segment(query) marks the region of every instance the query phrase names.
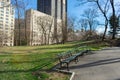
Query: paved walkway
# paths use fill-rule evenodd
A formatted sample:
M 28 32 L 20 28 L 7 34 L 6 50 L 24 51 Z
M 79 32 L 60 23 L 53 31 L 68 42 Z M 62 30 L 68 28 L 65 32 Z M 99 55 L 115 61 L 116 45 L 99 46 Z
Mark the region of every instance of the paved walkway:
M 75 72 L 76 73 L 74 79 L 72 80 L 120 80 L 120 48 L 114 47 L 113 48 L 109 48 L 99 51 L 94 52 L 97 54 L 87 55 L 83 57 L 79 59 L 81 60 L 76 64 L 74 63 L 72 64 L 70 64 L 70 70 Z

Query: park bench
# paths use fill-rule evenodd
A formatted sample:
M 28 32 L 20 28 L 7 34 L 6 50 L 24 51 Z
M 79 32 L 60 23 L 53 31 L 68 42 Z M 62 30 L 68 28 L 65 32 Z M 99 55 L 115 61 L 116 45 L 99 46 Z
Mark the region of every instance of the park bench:
M 76 49 L 69 51 L 61 53 L 57 55 L 59 60 L 60 66 L 60 68 L 64 67 L 62 66 L 63 64 L 66 65 L 68 72 L 69 70 L 69 64 L 74 61 L 76 64 L 78 61 L 79 57 L 84 55 L 84 54 L 88 52 L 88 50 L 82 50 L 80 51 L 78 47 L 77 49 Z M 80 46 L 80 48 L 81 48 L 81 47 Z

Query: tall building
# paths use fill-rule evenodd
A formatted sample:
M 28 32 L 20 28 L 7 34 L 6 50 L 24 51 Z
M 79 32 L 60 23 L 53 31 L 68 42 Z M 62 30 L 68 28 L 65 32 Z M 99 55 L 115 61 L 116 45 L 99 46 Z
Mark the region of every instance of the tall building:
M 10 5 L 11 1 L 9 0 L 0 0 L 0 45 L 5 46 L 13 46 L 14 44 L 14 16 L 15 18 L 14 14 L 15 16 L 15 11 L 11 4 Z
M 38 0 L 37 3 L 37 10 L 44 13 L 51 15 L 51 8 L 52 4 L 51 6 L 51 0 Z
M 59 28 L 57 26 L 57 20 L 60 19 L 61 21 L 62 26 L 61 26 L 63 30 L 62 31 L 63 35 L 62 33 L 63 39 L 62 43 L 63 41 L 64 43 L 67 39 L 67 33 L 66 35 L 67 30 L 67 0 L 38 0 L 37 7 L 38 5 L 37 10 L 39 11 L 47 14 L 52 16 L 54 19 L 54 38 L 57 43 L 58 41 L 57 34 L 58 36 L 57 31 Z
M 37 0 L 37 10 L 39 11 L 47 14 L 57 18 L 58 19 L 62 19 L 62 18 L 67 12 L 67 0 Z
M 65 22 L 66 24 L 67 12 L 67 0 L 38 0 L 37 6 L 37 10 L 31 10 L 33 9 L 26 11 L 26 24 L 28 33 L 27 36 L 28 38 L 27 43 L 32 46 L 35 45 L 52 44 L 57 42 L 61 42 L 62 40 L 62 36 L 60 35 L 64 35 L 62 33 L 62 29 L 63 29 L 65 33 L 65 31 L 67 27 L 66 25 Z M 66 27 L 63 28 L 63 25 L 65 25 Z M 56 40 L 55 37 L 58 37 Z M 64 23 L 61 22 L 64 21 Z

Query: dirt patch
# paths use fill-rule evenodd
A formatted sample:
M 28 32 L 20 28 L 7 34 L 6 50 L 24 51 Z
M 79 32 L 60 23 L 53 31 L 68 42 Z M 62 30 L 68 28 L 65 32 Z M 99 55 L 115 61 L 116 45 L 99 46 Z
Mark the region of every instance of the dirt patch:
M 70 79 L 70 75 L 62 73 L 51 71 L 39 71 L 32 74 L 38 77 L 38 80 L 69 80 Z

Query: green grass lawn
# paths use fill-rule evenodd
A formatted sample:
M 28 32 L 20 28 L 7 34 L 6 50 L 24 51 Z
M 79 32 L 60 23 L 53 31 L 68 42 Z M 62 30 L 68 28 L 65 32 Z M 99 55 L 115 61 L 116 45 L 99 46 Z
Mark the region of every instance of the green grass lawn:
M 49 69 L 53 67 L 57 61 L 55 60 L 56 54 L 69 50 L 70 50 L 85 44 L 86 45 L 85 43 L 90 43 L 88 42 L 68 42 L 70 43 L 55 45 L 39 46 L 30 47 L 28 46 L 12 47 L 4 47 L 0 48 L 0 80 L 38 80 L 38 77 L 32 74 L 34 72 L 38 70 L 44 70 Z M 105 45 L 103 44 L 98 45 L 100 46 L 96 45 L 89 45 L 88 47 L 92 48 L 94 50 L 99 49 Z M 41 80 L 43 80 L 42 78 Z

